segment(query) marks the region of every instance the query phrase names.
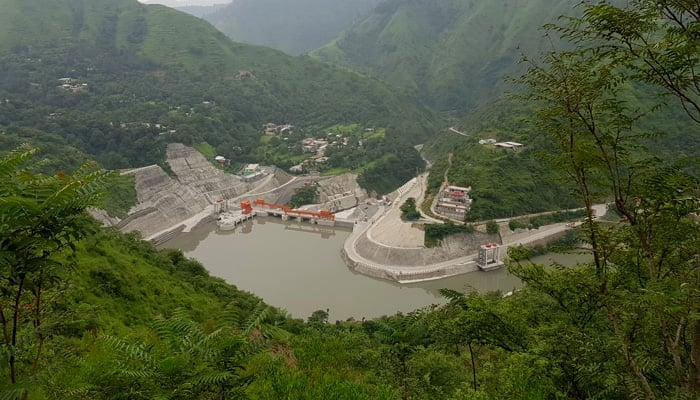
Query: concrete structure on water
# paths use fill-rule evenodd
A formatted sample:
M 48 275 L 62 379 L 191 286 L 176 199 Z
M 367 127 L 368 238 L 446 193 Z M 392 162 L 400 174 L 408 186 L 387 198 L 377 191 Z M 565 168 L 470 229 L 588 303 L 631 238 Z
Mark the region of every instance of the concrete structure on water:
M 239 210 L 234 211 L 228 211 L 221 214 L 217 218 L 217 225 L 220 229 L 225 231 L 229 230 L 233 230 L 236 226 L 248 220 L 253 218 L 256 214 L 254 212 L 247 214 L 243 213 Z
M 295 209 L 289 206 L 266 202 L 264 199 L 257 199 L 252 202 L 249 200 L 245 200 L 240 203 L 240 209 L 229 211 L 227 202 L 222 201 L 218 201 L 216 211 L 219 215 L 217 218 L 217 223 L 220 228 L 224 230 L 234 229 L 235 226 L 257 215 L 278 217 L 284 220 L 294 219 L 300 222 L 308 222 L 314 224 L 326 226 L 335 226 L 335 216 L 330 212 L 326 210 L 314 211 Z
M 266 216 L 274 216 L 279 217 L 283 220 L 287 220 L 293 218 L 299 221 L 304 221 L 319 225 L 330 226 L 335 226 L 335 217 L 330 211 L 322 210 L 317 212 L 304 210 L 294 209 L 288 206 L 271 203 L 266 202 L 264 199 L 256 199 L 251 206 L 249 201 L 245 201 L 241 203 L 242 208 L 248 207 L 256 212 L 257 215 Z
M 498 269 L 505 264 L 499 259 L 499 255 L 501 246 L 496 243 L 489 243 L 484 245 L 480 246 L 477 257 L 477 261 L 476 263 L 479 268 L 484 271 L 488 271 Z

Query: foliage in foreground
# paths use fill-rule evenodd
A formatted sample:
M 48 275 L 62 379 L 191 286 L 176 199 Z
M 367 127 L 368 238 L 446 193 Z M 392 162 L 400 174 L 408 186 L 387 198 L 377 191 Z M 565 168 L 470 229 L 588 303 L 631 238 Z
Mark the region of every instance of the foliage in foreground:
M 506 297 L 442 291 L 448 304 L 369 321 L 328 323 L 322 318 L 308 324 L 274 313 L 258 318 L 255 298 L 208 276 L 202 266 L 173 251 L 159 252 L 132 237 L 106 233 L 87 236 L 92 226 L 81 212 L 97 198 L 101 173 L 41 176 L 20 167 L 31 154 L 14 153 L 0 161 L 0 193 L 2 292 L 3 398 L 49 398 L 57 392 L 65 398 L 84 398 L 109 387 L 108 397 L 215 398 L 335 398 L 424 399 L 547 398 L 664 399 L 697 398 L 700 394 L 700 338 L 698 270 L 700 231 L 697 219 L 700 182 L 687 165 L 648 158 L 637 147 L 644 132 L 637 131 L 637 117 L 618 97 L 624 79 L 662 79 L 627 72 L 655 73 L 641 67 L 660 60 L 647 60 L 623 47 L 619 52 L 580 51 L 547 55 L 543 65 L 533 65 L 523 81 L 531 90 L 529 100 L 537 104 L 538 127 L 548 135 L 551 164 L 572 181 L 586 212 L 578 237 L 589 245 L 594 262 L 570 268 L 513 263 L 509 269 L 526 283 L 525 288 Z M 602 1 L 592 5 L 578 27 L 612 20 L 627 29 L 605 33 L 587 45 L 600 45 L 599 39 L 615 41 L 619 34 L 652 33 L 652 38 L 680 37 L 677 47 L 657 42 L 642 57 L 664 52 L 663 65 L 679 78 L 657 84 L 675 94 L 693 117 L 696 96 L 692 82 L 697 50 L 683 39 L 696 33 L 697 17 L 690 2 L 632 1 L 632 10 L 620 10 Z M 594 220 L 592 204 L 608 198 L 626 222 L 613 224 Z M 72 256 L 59 250 L 75 244 L 78 267 L 72 272 L 63 267 Z M 226 317 L 229 302 L 243 313 L 233 321 Z M 240 328 L 251 315 L 260 329 Z M 673 25 L 678 12 L 692 29 Z
M 95 232 L 96 225 L 85 213 L 86 208 L 98 205 L 106 183 L 107 173 L 91 164 L 84 165 L 71 175 L 60 173 L 53 175 L 45 175 L 32 172 L 33 166 L 27 164 L 37 152 L 35 148 L 21 147 L 0 159 L 0 291 L 0 320 L 2 332 L 2 352 L 5 356 L 0 365 L 0 372 L 17 391 L 24 392 L 26 386 L 38 373 L 50 325 L 45 326 L 46 307 L 51 305 L 51 299 L 61 293 L 60 276 L 69 265 L 56 258 L 63 251 L 73 249 L 76 241 Z

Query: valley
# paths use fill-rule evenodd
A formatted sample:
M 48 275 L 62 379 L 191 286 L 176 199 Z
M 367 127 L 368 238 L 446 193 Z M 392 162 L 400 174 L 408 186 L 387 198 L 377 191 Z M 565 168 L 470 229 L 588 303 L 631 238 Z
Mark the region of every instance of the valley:
M 231 399 L 274 400 L 693 399 L 700 398 L 699 243 L 700 215 L 700 76 L 697 2 L 651 0 L 567 2 L 560 0 L 249 0 L 178 10 L 146 0 L 0 0 L 0 353 L 0 400 L 194 400 Z
M 166 161 L 172 176 L 156 165 L 123 171 L 122 175 L 134 175 L 137 192 L 138 202 L 123 220 L 103 219 L 104 224 L 115 226 L 123 232 L 135 231 L 157 244 L 166 244 L 180 234 L 189 232 L 203 224 L 213 224 L 223 210 L 236 207 L 244 201 L 252 203 L 260 199 L 272 204 L 286 204 L 294 190 L 312 185 L 317 186 L 319 203 L 304 208 L 311 211 L 326 210 L 336 213 L 335 225 L 350 227 L 351 233 L 338 253 L 351 270 L 373 277 L 397 282 L 402 284 L 440 279 L 477 271 L 477 251 L 482 244 L 497 243 L 505 246 L 497 257 L 499 261 L 507 254 L 507 246 L 515 244 L 513 240 L 505 241 L 508 219 L 502 220 L 501 233 L 491 234 L 476 232 L 465 235 L 447 236 L 437 247 L 427 248 L 423 224 L 443 224 L 442 220 L 426 217 L 414 222 L 402 221 L 400 207 L 407 198 L 414 198 L 419 204 L 423 202 L 426 194 L 428 173 L 421 174 L 379 200 L 370 198 L 357 182 L 357 177 L 351 174 L 329 177 L 317 175 L 291 176 L 273 167 L 263 167 L 259 177 L 252 181 L 241 175 L 228 174 L 215 166 L 195 149 L 179 144 L 168 144 Z M 517 245 L 546 240 L 550 236 L 556 236 L 572 225 L 561 223 L 517 235 Z M 287 216 L 287 212 L 280 210 L 283 219 L 298 219 L 302 225 L 301 217 Z M 606 212 L 604 204 L 598 212 L 602 215 Z

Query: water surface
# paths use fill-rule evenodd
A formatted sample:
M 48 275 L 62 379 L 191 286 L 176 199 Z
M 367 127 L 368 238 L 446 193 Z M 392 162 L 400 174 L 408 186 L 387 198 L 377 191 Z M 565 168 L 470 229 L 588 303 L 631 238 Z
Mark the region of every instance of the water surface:
M 222 278 L 241 289 L 251 292 L 264 299 L 268 304 L 284 309 L 294 317 L 307 318 L 314 310 L 329 310 L 330 320 L 371 318 L 405 312 L 444 301 L 438 291 L 442 288 L 485 291 L 510 291 L 521 286 L 521 282 L 504 268 L 489 272 L 476 272 L 439 280 L 403 285 L 393 282 L 376 279 L 352 272 L 344 263 L 340 254 L 344 242 L 351 231 L 271 218 L 256 217 L 231 231 L 219 232 L 214 224 L 203 225 L 188 233 L 184 233 L 166 243 L 163 247 L 180 248 L 186 255 L 202 262 L 212 275 Z

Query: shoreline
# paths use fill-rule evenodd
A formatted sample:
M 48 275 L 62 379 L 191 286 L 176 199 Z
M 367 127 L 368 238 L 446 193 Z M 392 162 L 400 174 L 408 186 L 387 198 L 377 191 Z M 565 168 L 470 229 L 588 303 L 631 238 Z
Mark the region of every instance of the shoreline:
M 433 281 L 479 271 L 476 261 L 477 254 L 473 253 L 439 262 L 420 265 L 407 265 L 382 263 L 371 260 L 362 254 L 364 249 L 358 249 L 358 239 L 365 238 L 379 248 L 389 249 L 400 253 L 419 252 L 426 247 L 412 245 L 401 246 L 379 242 L 372 234 L 376 229 L 393 231 L 393 226 L 383 226 L 395 222 L 388 221 L 393 216 L 389 214 L 398 208 L 400 201 L 414 193 L 416 189 L 422 189 L 418 182 L 419 177 L 408 182 L 393 194 L 392 206 L 380 206 L 374 216 L 366 221 L 361 220 L 354 214 L 357 207 L 340 212 L 342 219 L 351 230 L 340 251 L 340 257 L 351 271 L 375 278 L 402 284 L 409 284 Z M 571 224 L 560 223 L 540 227 L 539 230 L 502 235 L 502 255 L 507 254 L 508 246 L 521 245 L 546 240 L 571 228 Z M 213 222 L 215 214 L 213 205 L 176 225 L 152 235 L 146 239 L 160 246 L 181 233 L 186 233 L 205 223 Z M 402 241 L 401 237 L 395 240 Z

